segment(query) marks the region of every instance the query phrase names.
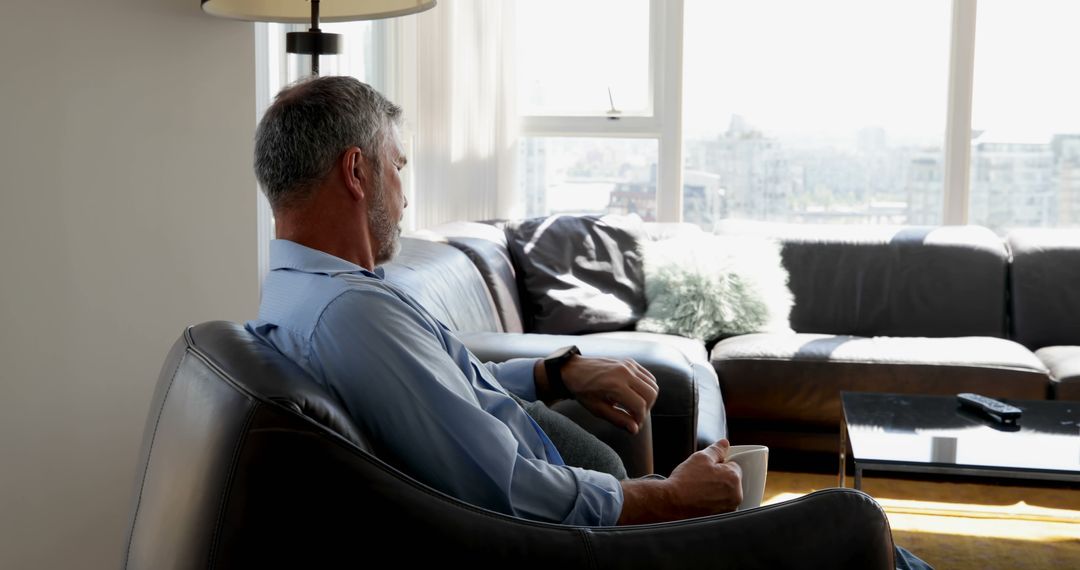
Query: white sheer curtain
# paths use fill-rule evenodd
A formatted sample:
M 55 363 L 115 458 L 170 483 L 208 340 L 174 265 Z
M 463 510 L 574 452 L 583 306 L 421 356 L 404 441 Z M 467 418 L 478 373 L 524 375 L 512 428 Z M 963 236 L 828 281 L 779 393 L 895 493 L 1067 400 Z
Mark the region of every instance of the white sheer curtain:
M 517 124 L 513 40 L 513 0 L 440 0 L 437 8 L 417 16 L 415 39 L 415 129 L 412 144 L 415 184 L 412 204 L 414 227 L 421 229 L 449 221 L 486 219 L 512 216 L 518 190 L 516 182 Z

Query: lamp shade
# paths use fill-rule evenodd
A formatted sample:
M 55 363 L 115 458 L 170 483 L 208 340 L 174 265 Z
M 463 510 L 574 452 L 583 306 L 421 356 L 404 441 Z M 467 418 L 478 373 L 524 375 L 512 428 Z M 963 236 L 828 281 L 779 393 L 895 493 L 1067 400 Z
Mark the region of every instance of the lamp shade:
M 293 23 L 309 23 L 312 18 L 312 8 L 310 2 L 303 0 L 201 0 L 201 5 L 204 12 L 219 17 L 251 21 Z M 319 10 L 319 20 L 326 22 L 335 22 L 389 18 L 422 12 L 435 6 L 437 0 L 321 0 Z

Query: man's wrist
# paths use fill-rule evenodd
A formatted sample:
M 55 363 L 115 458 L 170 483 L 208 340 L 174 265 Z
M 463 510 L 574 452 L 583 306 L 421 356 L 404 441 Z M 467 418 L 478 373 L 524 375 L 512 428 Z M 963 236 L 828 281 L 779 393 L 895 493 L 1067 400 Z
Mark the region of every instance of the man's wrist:
M 543 366 L 545 373 L 547 388 L 547 392 L 551 399 L 572 399 L 573 395 L 563 380 L 562 372 L 563 368 L 569 360 L 581 354 L 579 349 L 575 346 L 571 345 L 560 349 L 554 352 L 543 360 Z
M 673 503 L 674 499 L 672 486 L 668 480 L 664 479 L 627 479 L 620 482 L 623 490 L 623 505 L 617 524 L 622 525 L 646 524 L 679 520 L 679 516 Z

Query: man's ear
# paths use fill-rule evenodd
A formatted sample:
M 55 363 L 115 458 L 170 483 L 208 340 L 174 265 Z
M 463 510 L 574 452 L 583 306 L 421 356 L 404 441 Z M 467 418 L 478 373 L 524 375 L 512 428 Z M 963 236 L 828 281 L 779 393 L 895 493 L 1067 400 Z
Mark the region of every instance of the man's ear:
M 365 165 L 366 161 L 361 150 L 357 147 L 350 147 L 343 154 L 339 164 L 340 173 L 347 189 L 356 201 L 365 199 L 366 179 Z

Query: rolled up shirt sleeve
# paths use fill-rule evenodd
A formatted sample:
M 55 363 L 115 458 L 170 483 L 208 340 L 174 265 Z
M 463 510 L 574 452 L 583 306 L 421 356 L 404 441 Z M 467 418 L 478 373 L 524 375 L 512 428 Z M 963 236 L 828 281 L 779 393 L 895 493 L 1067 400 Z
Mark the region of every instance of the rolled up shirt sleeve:
M 492 375 L 497 379 L 502 386 L 522 399 L 528 401 L 537 401 L 534 367 L 540 359 L 534 358 L 517 358 L 500 363 L 488 362 L 484 364 Z
M 483 366 L 470 366 L 468 351 L 430 319 L 391 293 L 376 289 L 349 289 L 329 303 L 312 331 L 306 365 L 339 398 L 356 423 L 376 440 L 382 453 L 418 480 L 469 503 L 503 513 L 528 519 L 585 526 L 614 526 L 621 512 L 623 497 L 621 484 L 609 474 L 549 463 L 542 440 L 546 439 L 525 412 L 495 384 L 500 384 L 525 399 L 535 359 L 522 359 L 486 368 L 499 382 L 482 377 Z

